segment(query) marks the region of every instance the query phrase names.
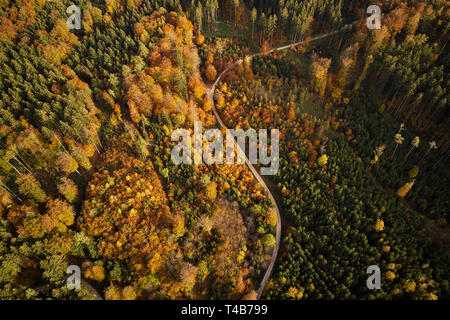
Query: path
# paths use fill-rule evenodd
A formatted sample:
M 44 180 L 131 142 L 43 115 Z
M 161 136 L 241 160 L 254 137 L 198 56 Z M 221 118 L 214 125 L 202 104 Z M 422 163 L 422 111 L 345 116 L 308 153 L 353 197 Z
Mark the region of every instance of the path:
M 238 149 L 244 156 L 245 162 L 258 182 L 263 186 L 274 206 L 273 208 L 277 216 L 276 237 L 276 245 L 273 251 L 270 263 L 258 289 L 257 295 L 257 299 L 261 298 L 264 289 L 271 275 L 277 256 L 279 248 L 281 235 L 281 218 L 278 206 L 273 195 L 260 175 L 253 165 L 249 161 L 245 153 L 240 149 L 239 145 L 236 145 Z M 211 87 L 207 89 L 207 95 L 211 102 L 212 110 L 221 127 L 227 128 L 220 116 L 215 106 L 214 97 L 215 88 L 225 73 L 242 62 L 242 57 L 224 70 L 220 74 Z M 268 54 L 278 51 L 286 50 L 292 47 L 298 46 L 304 43 L 304 40 L 293 44 L 291 44 L 270 50 Z M 314 37 L 309 41 L 319 40 L 338 33 L 340 31 L 335 31 L 323 35 Z M 245 56 L 244 59 L 252 58 L 264 54 L 262 53 L 257 53 L 249 56 Z

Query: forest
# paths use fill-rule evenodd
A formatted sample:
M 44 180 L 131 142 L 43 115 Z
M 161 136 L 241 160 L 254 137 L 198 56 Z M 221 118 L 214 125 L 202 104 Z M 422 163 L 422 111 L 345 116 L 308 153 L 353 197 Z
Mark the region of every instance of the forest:
M 449 299 L 450 226 L 449 205 L 449 130 L 448 87 L 450 2 L 442 0 L 374 1 L 334 0 L 79 0 L 81 29 L 69 29 L 67 7 L 74 3 L 64 0 L 0 0 L 0 233 L 0 300 L 55 300 L 216 299 L 270 300 L 335 299 L 430 300 Z M 261 178 L 248 164 L 175 164 L 171 161 L 172 133 L 181 128 L 193 133 L 195 121 L 202 121 L 203 128 L 234 129 L 278 129 L 280 133 L 279 171 L 274 175 Z M 382 12 L 381 29 L 367 29 L 367 6 L 377 4 Z M 366 268 L 376 264 L 381 271 L 381 290 L 368 289 Z M 67 267 L 75 265 L 81 269 L 81 289 L 71 290 L 67 285 Z

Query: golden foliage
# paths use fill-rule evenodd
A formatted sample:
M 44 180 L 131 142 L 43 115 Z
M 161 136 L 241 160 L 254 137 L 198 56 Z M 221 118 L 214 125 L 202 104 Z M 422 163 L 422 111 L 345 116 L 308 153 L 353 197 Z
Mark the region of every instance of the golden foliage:
M 416 289 L 416 282 L 412 280 L 406 280 L 403 287 L 404 288 L 406 292 L 414 292 Z
M 213 65 L 212 64 L 208 64 L 206 68 L 205 74 L 207 79 L 212 82 L 216 79 L 217 73 L 217 72 Z
M 375 226 L 375 230 L 378 232 L 380 232 L 384 230 L 384 221 L 380 219 L 377 219 Z
M 319 166 L 323 166 L 327 164 L 328 160 L 328 158 L 326 154 L 325 154 L 321 156 L 317 159 L 317 164 L 318 162 Z
M 386 279 L 390 281 L 393 281 L 394 280 L 396 276 L 395 275 L 392 271 L 387 271 L 385 274 Z
M 64 177 L 60 179 L 60 183 L 58 183 L 57 187 L 59 192 L 71 203 L 74 201 L 78 194 L 78 188 L 74 182 L 70 179 Z
M 397 190 L 397 195 L 400 197 L 405 197 L 409 191 L 410 191 L 414 184 L 414 180 L 409 182 L 408 182 Z
M 413 178 L 417 177 L 417 176 L 419 172 L 419 168 L 417 167 L 415 167 L 411 169 L 408 174 L 409 176 L 409 178 Z
M 293 299 L 298 300 L 302 299 L 303 295 L 304 294 L 295 287 L 291 286 L 288 290 L 285 295 L 288 299 L 289 298 Z
M 207 185 L 206 189 L 206 193 L 209 200 L 214 201 L 216 199 L 217 195 L 217 184 L 215 182 L 211 182 Z

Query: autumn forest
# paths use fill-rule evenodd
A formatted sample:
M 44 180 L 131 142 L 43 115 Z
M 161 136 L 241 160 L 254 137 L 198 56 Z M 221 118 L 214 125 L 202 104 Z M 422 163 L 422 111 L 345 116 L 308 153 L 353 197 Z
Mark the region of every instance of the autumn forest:
M 318 299 L 445 300 L 450 298 L 449 131 L 449 54 L 450 2 L 445 0 L 300 0 L 0 0 L 0 300 L 182 300 L 289 300 Z M 178 143 L 171 137 L 180 128 L 194 135 L 194 124 L 200 120 L 204 130 L 213 129 L 225 135 L 226 130 L 277 129 L 280 149 L 268 148 L 279 167 L 274 175 L 260 175 L 261 163 L 174 164 L 172 151 Z M 380 269 L 380 287 L 375 290 L 368 285 L 368 266 Z M 380 25 L 373 29 L 368 24 L 370 4 L 380 7 Z M 80 268 L 79 288 L 68 286 L 69 268 Z M 72 29 L 70 19 L 80 24 Z M 203 151 L 213 143 L 203 142 Z

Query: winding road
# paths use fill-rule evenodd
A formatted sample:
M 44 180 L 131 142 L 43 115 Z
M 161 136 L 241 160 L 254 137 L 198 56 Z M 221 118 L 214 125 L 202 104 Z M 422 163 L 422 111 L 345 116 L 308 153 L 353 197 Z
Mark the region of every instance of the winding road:
M 238 144 L 236 144 L 239 151 L 243 154 L 245 162 L 258 182 L 263 186 L 274 206 L 273 209 L 275 211 L 277 219 L 276 234 L 275 238 L 276 240 L 276 245 L 273 251 L 270 263 L 258 289 L 257 294 L 257 299 L 261 298 L 264 289 L 271 275 L 277 256 L 279 248 L 281 236 L 281 218 L 278 206 L 272 193 L 256 169 L 249 161 L 244 151 L 241 150 Z M 207 88 L 207 94 L 212 106 L 212 110 L 221 127 L 227 128 L 215 106 L 214 98 L 214 94 L 216 87 L 223 75 L 243 61 L 243 59 L 250 59 L 256 56 L 262 55 L 264 53 L 256 53 L 258 54 L 249 55 L 239 59 L 221 72 L 211 87 Z M 295 43 L 272 49 L 267 54 L 288 49 L 294 46 L 298 46 L 304 43 L 304 41 L 300 41 Z M 339 31 L 332 32 L 311 38 L 310 41 L 322 39 L 338 33 Z

